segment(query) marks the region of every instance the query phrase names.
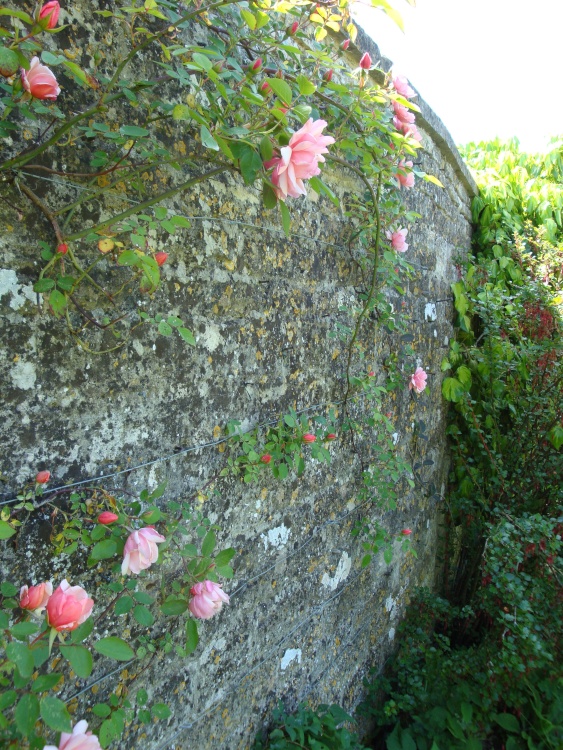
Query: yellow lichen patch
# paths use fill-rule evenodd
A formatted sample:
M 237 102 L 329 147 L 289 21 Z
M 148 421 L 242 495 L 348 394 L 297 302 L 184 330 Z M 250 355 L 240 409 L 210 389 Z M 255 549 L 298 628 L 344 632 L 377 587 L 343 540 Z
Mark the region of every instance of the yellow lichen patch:
M 91 689 L 91 691 L 95 696 L 99 691 L 99 686 L 97 685 L 93 685 Z
M 98 186 L 103 188 L 104 187 L 108 186 L 110 183 L 110 179 L 108 175 L 102 175 L 97 178 L 97 182 Z
M 187 154 L 186 153 L 186 147 L 184 142 L 179 140 L 175 142 L 174 147 L 174 148 L 183 155 Z
M 210 356 L 208 356 L 208 362 L 210 365 L 213 361 L 213 358 Z
M 234 261 L 232 260 L 227 260 L 223 262 L 223 264 L 227 270 L 231 271 L 231 272 L 235 270 L 236 265 Z
M 219 308 L 217 304 L 214 304 L 212 309 L 214 314 L 219 314 Z
M 220 658 L 221 658 L 219 654 L 218 653 L 214 659 L 214 664 L 218 664 L 220 662 Z
M 299 369 L 298 369 L 290 375 L 290 379 L 293 380 L 297 379 L 301 372 Z
M 218 451 L 222 453 L 225 452 L 226 448 L 226 444 L 224 443 L 220 443 L 222 444 L 218 445 Z
M 213 429 L 213 437 L 214 439 L 218 439 L 221 436 L 222 432 L 222 428 L 218 425 L 216 425 Z
M 16 363 L 20 360 L 20 357 L 17 353 L 13 358 L 13 362 Z
M 334 360 L 340 355 L 340 351 L 335 349 L 332 354 L 332 360 Z
M 260 495 L 262 500 L 265 500 L 268 494 L 268 489 L 266 488 L 262 488 Z
M 263 354 L 258 350 L 256 353 L 256 359 L 259 361 L 263 359 Z

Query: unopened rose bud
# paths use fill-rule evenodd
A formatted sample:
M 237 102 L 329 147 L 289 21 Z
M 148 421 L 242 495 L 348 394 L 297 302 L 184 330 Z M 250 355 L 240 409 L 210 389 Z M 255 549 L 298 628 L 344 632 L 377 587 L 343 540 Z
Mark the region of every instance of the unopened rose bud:
M 373 377 L 375 376 L 375 372 L 372 370 L 371 369 L 368 373 L 368 377 Z
M 162 266 L 166 261 L 168 257 L 168 254 L 162 251 L 161 252 L 157 252 L 154 257 L 158 265 L 158 266 Z
M 255 72 L 261 68 L 262 64 L 262 58 L 258 58 L 251 64 L 250 69 L 251 71 Z
M 323 78 L 326 82 L 330 82 L 332 80 L 333 74 L 333 69 L 330 69 L 324 73 Z
M 12 50 L 0 47 L 0 74 L 4 77 L 10 77 L 18 71 L 20 64 L 17 54 Z
M 66 254 L 68 250 L 68 246 L 66 243 L 62 243 L 57 246 L 57 253 L 61 254 L 62 255 Z
M 57 24 L 60 12 L 60 3 L 56 0 L 50 0 L 40 10 L 38 18 L 39 21 L 44 21 L 48 19 L 44 28 L 49 29 L 49 30 L 55 28 Z
M 261 456 L 260 461 L 265 464 L 269 464 L 271 461 L 272 456 L 269 454 L 265 454 Z
M 410 536 L 408 535 L 412 534 L 412 530 L 408 528 L 406 528 L 401 531 L 401 534 L 405 536 Z
M 264 93 L 268 93 L 271 91 L 271 87 L 267 81 L 265 81 L 261 84 L 260 88 L 260 92 L 261 91 Z
M 335 440 L 337 436 L 333 433 L 329 433 L 324 440 L 331 441 Z
M 365 52 L 362 56 L 359 63 L 360 68 L 364 70 L 369 70 L 372 64 L 372 61 L 370 56 L 369 53 Z
M 303 435 L 302 439 L 304 443 L 313 443 L 317 440 L 315 435 L 310 433 L 307 433 Z
M 342 48 L 345 52 L 348 48 L 350 43 L 350 40 L 348 39 L 344 41 L 342 45 Z
M 48 470 L 44 470 L 37 473 L 35 480 L 37 484 L 46 484 L 50 479 L 50 473 Z
M 225 61 L 221 60 L 216 62 L 213 66 L 213 70 L 218 73 L 222 73 L 224 66 L 224 62 Z
M 287 31 L 287 33 L 291 36 L 293 36 L 297 31 L 299 27 L 299 25 L 298 21 L 294 21 L 291 25 Z
M 104 525 L 108 525 L 113 523 L 118 520 L 119 516 L 113 512 L 105 511 L 100 513 L 97 519 L 98 523 Z

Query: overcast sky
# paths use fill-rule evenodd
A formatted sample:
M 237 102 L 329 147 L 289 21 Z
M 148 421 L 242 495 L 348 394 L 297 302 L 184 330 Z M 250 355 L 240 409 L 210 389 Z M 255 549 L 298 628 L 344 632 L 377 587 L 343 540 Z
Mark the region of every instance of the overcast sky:
M 405 74 L 446 125 L 456 143 L 517 136 L 525 150 L 542 150 L 551 136 L 563 135 L 563 0 L 417 0 L 415 9 L 404 0 L 391 0 L 391 4 L 401 12 L 405 23 L 405 35 L 381 12 L 357 3 L 358 21 L 374 39 L 384 54 L 394 61 L 396 71 Z

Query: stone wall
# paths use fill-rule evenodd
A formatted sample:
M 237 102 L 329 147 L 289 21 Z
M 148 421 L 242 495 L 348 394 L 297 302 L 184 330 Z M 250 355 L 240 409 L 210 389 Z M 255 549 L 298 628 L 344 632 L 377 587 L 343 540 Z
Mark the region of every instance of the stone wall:
M 259 192 L 231 176 L 223 176 L 173 200 L 175 212 L 191 218 L 192 226 L 170 238 L 165 247 L 171 258 L 163 268 L 164 284 L 153 301 L 141 301 L 146 310 L 180 315 L 198 340 L 195 349 L 144 326 L 137 330 L 129 347 L 93 357 L 74 345 L 58 320 L 38 312 L 33 286 L 38 237 L 50 241 L 48 222 L 27 208 L 22 220 L 4 203 L 0 209 L 5 229 L 0 238 L 0 365 L 2 388 L 2 495 L 6 501 L 42 467 L 52 470 L 52 487 L 84 480 L 134 494 L 168 480 L 162 505 L 175 498 L 189 499 L 224 530 L 220 545 L 236 547 L 235 577 L 225 585 L 232 602 L 218 617 L 202 624 L 198 651 L 184 662 L 172 654 L 161 656 L 134 684 L 172 707 L 168 722 L 129 725 L 120 748 L 245 748 L 282 698 L 290 708 L 303 698 L 354 707 L 362 695 L 362 679 L 372 667 L 380 668 L 392 649 L 395 630 L 414 587 L 434 584 L 440 501 L 413 491 L 402 498 L 397 511 L 381 513 L 381 520 L 393 533 L 409 525 L 418 560 L 397 550 L 390 567 L 380 560 L 361 570 L 362 544 L 350 532 L 366 510 L 356 504 L 361 469 L 345 437 L 330 445 L 333 459 L 329 467 L 308 461 L 304 476 L 247 485 L 233 479 L 221 479 L 198 493 L 223 465 L 222 430 L 229 419 L 240 419 L 245 429 L 272 419 L 292 408 L 320 413 L 342 398 L 346 350 L 330 333 L 342 319 L 339 307 L 355 300 L 358 281 L 345 246 L 349 227 L 342 211 L 313 193 L 292 205 L 292 236 L 287 240 L 274 212 L 264 211 Z M 420 181 L 404 197 L 421 218 L 409 231 L 409 257 L 418 272 L 403 298 L 393 297 L 394 304 L 406 303 L 418 358 L 429 374 L 429 388 L 415 401 L 405 386 L 391 404 L 397 444 L 407 458 L 413 447 L 413 421 L 423 419 L 428 433 L 426 457 L 435 461 L 427 476 L 443 495 L 448 468 L 440 364 L 452 332 L 453 308 L 449 284 L 456 279 L 455 259 L 468 251 L 471 233 L 469 204 L 475 189 L 444 126 L 422 101 L 417 121 L 425 142 L 419 168 L 440 178 L 444 189 Z M 50 512 L 26 524 L 16 547 L 7 542 L 2 564 L 2 580 L 40 579 L 54 575 L 49 557 Z M 101 660 L 88 681 L 68 678 L 60 695 L 74 707 L 81 700 L 80 717 L 93 718 L 87 711 L 125 677 L 112 662 Z M 382 377 L 384 359 L 401 345 L 398 337 L 368 325 L 364 334 L 366 364 Z M 342 197 L 358 188 L 343 170 L 326 168 L 325 181 Z M 69 199 L 61 185 L 32 178 L 37 191 L 63 203 Z M 62 557 L 55 575 L 75 580 L 81 573 Z M 379 56 L 374 44 L 360 37 L 358 47 Z

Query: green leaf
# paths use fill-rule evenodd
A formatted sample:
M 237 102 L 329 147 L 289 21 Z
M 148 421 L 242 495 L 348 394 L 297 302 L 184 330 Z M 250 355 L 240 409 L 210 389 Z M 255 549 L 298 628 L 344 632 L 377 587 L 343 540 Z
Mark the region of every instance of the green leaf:
M 135 251 L 128 250 L 120 254 L 117 261 L 119 265 L 124 266 L 136 266 L 140 265 L 140 257 Z
M 215 557 L 214 561 L 217 566 L 222 566 L 228 564 L 235 555 L 236 554 L 236 550 L 232 548 L 228 548 L 223 550 Z
M 185 650 L 187 654 L 193 653 L 197 647 L 199 640 L 196 620 L 189 619 L 186 624 L 186 641 Z
M 31 686 L 32 692 L 37 693 L 46 692 L 55 688 L 62 679 L 64 675 L 55 673 L 54 674 L 40 675 L 34 680 Z
M 182 614 L 187 610 L 188 604 L 186 600 L 182 599 L 169 599 L 162 604 L 160 608 L 163 614 L 167 616 L 174 616 Z
M 70 639 L 73 644 L 80 643 L 83 641 L 92 633 L 94 625 L 94 621 L 92 617 L 90 617 L 77 628 L 71 632 Z
M 339 206 L 340 204 L 340 200 L 327 185 L 315 176 L 309 179 L 309 184 L 316 193 L 326 195 L 331 201 L 334 205 Z
M 156 703 L 151 708 L 151 712 L 153 716 L 159 719 L 168 719 L 171 715 L 171 710 L 166 704 L 162 703 Z
M 513 714 L 507 713 L 502 713 L 500 714 L 494 714 L 492 718 L 497 723 L 504 729 L 509 732 L 520 733 L 520 725 L 518 720 Z
M 172 327 L 166 322 L 165 321 L 161 321 L 158 326 L 158 330 L 161 335 L 168 336 L 172 335 L 173 331 Z
M 310 95 L 316 91 L 316 87 L 310 80 L 307 76 L 301 75 L 297 75 L 297 83 L 299 88 L 300 94 L 305 95 Z
M 466 391 L 469 391 L 472 383 L 472 377 L 470 369 L 464 365 L 457 368 L 456 377 L 464 387 Z
M 39 702 L 37 697 L 33 694 L 27 693 L 21 697 L 16 707 L 14 714 L 15 723 L 19 731 L 25 736 L 31 735 L 33 731 L 35 723 L 39 717 Z
M 285 105 L 290 106 L 292 99 L 292 91 L 290 86 L 283 80 L 276 78 L 267 78 L 266 81 L 272 89 Z
M 255 30 L 257 25 L 257 21 L 254 15 L 250 11 L 243 9 L 240 10 L 241 15 L 245 22 L 251 30 Z
M 67 733 L 71 731 L 71 718 L 64 702 L 56 697 L 50 696 L 46 696 L 41 700 L 40 707 L 41 718 L 53 730 Z
M 212 69 L 213 65 L 207 56 L 197 52 L 192 53 L 192 61 L 202 68 L 207 72 L 208 72 Z
M 0 593 L 5 597 L 14 597 L 19 593 L 19 589 L 13 584 L 8 581 L 4 581 L 0 586 Z
M 76 674 L 83 679 L 87 678 L 91 674 L 93 667 L 93 661 L 91 653 L 86 647 L 78 645 L 61 645 L 60 648 L 61 654 L 68 660 Z
M 560 425 L 556 425 L 548 432 L 548 437 L 553 446 L 557 451 L 563 444 L 563 427 Z
M 93 548 L 90 554 L 91 558 L 96 561 L 113 557 L 117 551 L 117 540 L 113 538 L 109 538 L 98 542 Z
M 282 225 L 285 233 L 288 238 L 290 234 L 291 219 L 289 211 L 284 201 L 280 200 L 279 203 L 282 221 Z
M 129 596 L 123 596 L 116 602 L 114 610 L 116 615 L 121 615 L 126 613 L 130 611 L 134 605 L 134 600 Z
M 49 296 L 49 303 L 55 314 L 57 315 L 65 309 L 67 305 L 67 297 L 56 289 L 51 292 Z
M 202 542 L 201 548 L 201 552 L 203 557 L 209 557 L 212 553 L 215 548 L 216 542 L 216 538 L 215 534 L 212 530 L 207 533 Z
M 177 104 L 172 111 L 172 116 L 175 121 L 188 120 L 192 119 L 192 115 L 191 110 L 187 105 Z
M 133 611 L 133 615 L 137 622 L 144 627 L 151 627 L 154 623 L 154 617 L 148 608 L 143 605 L 139 604 L 134 607 Z
M 252 148 L 248 147 L 243 152 L 240 158 L 240 168 L 243 179 L 246 184 L 249 185 L 253 184 L 259 171 L 261 171 L 263 165 L 259 155 Z
M 93 644 L 94 649 L 99 653 L 103 655 L 118 661 L 128 661 L 134 658 L 135 655 L 133 649 L 125 641 L 117 637 L 111 636 L 109 637 L 103 638 Z
M 384 551 L 384 560 L 387 565 L 391 563 L 393 556 L 393 551 L 391 547 L 387 547 Z
M 110 706 L 104 703 L 100 703 L 93 706 L 92 711 L 95 715 L 101 718 L 106 718 L 111 714 L 111 710 Z
M 37 293 L 42 293 L 46 292 L 55 287 L 55 280 L 47 278 L 42 278 L 37 281 L 33 286 L 33 290 Z
M 271 209 L 275 207 L 278 201 L 276 194 L 274 190 L 271 185 L 264 181 L 263 186 L 262 197 L 264 205 L 266 209 Z
M 190 228 L 191 224 L 187 217 L 175 215 L 170 218 L 170 220 L 175 226 L 185 228 Z
M 43 50 L 41 54 L 41 58 L 43 62 L 47 65 L 55 66 L 59 64 L 65 59 L 46 50 Z
M 120 133 L 125 136 L 136 138 L 137 137 L 142 137 L 150 135 L 150 131 L 144 128 L 136 126 L 130 126 L 126 125 L 120 127 Z
M 6 654 L 9 659 L 14 662 L 20 674 L 24 678 L 29 678 L 34 670 L 34 664 L 32 650 L 26 645 L 19 642 L 9 642 L 6 647 Z
M 17 698 L 17 694 L 15 690 L 8 690 L 0 695 L 0 711 L 2 711 L 14 704 Z
M 299 119 L 302 124 L 306 123 L 310 116 L 312 111 L 312 106 L 301 104 L 296 106 L 292 109 L 292 113 Z
M 214 150 L 218 151 L 220 147 L 216 140 L 214 139 L 209 130 L 206 126 L 202 125 L 200 129 L 200 135 L 202 144 L 206 147 Z
M 34 23 L 33 19 L 26 13 L 22 11 L 13 10 L 8 8 L 0 8 L 0 16 L 10 16 L 15 17 L 21 20 L 30 25 L 33 25 Z
M 269 161 L 273 156 L 273 148 L 271 140 L 267 135 L 264 135 L 260 143 L 260 153 L 263 161 Z
M 196 346 L 196 342 L 192 332 L 188 329 L 184 327 L 178 327 L 178 332 L 185 342 L 186 341 L 189 345 Z
M 16 639 L 23 640 L 28 636 L 33 634 L 37 632 L 39 628 L 39 623 L 37 622 L 27 621 L 29 622 L 24 622 L 18 623 L 11 627 L 10 630 L 11 633 Z
M 459 402 L 465 393 L 465 389 L 458 379 L 451 377 L 447 377 L 442 384 L 442 393 L 445 399 L 451 402 L 455 403 Z

